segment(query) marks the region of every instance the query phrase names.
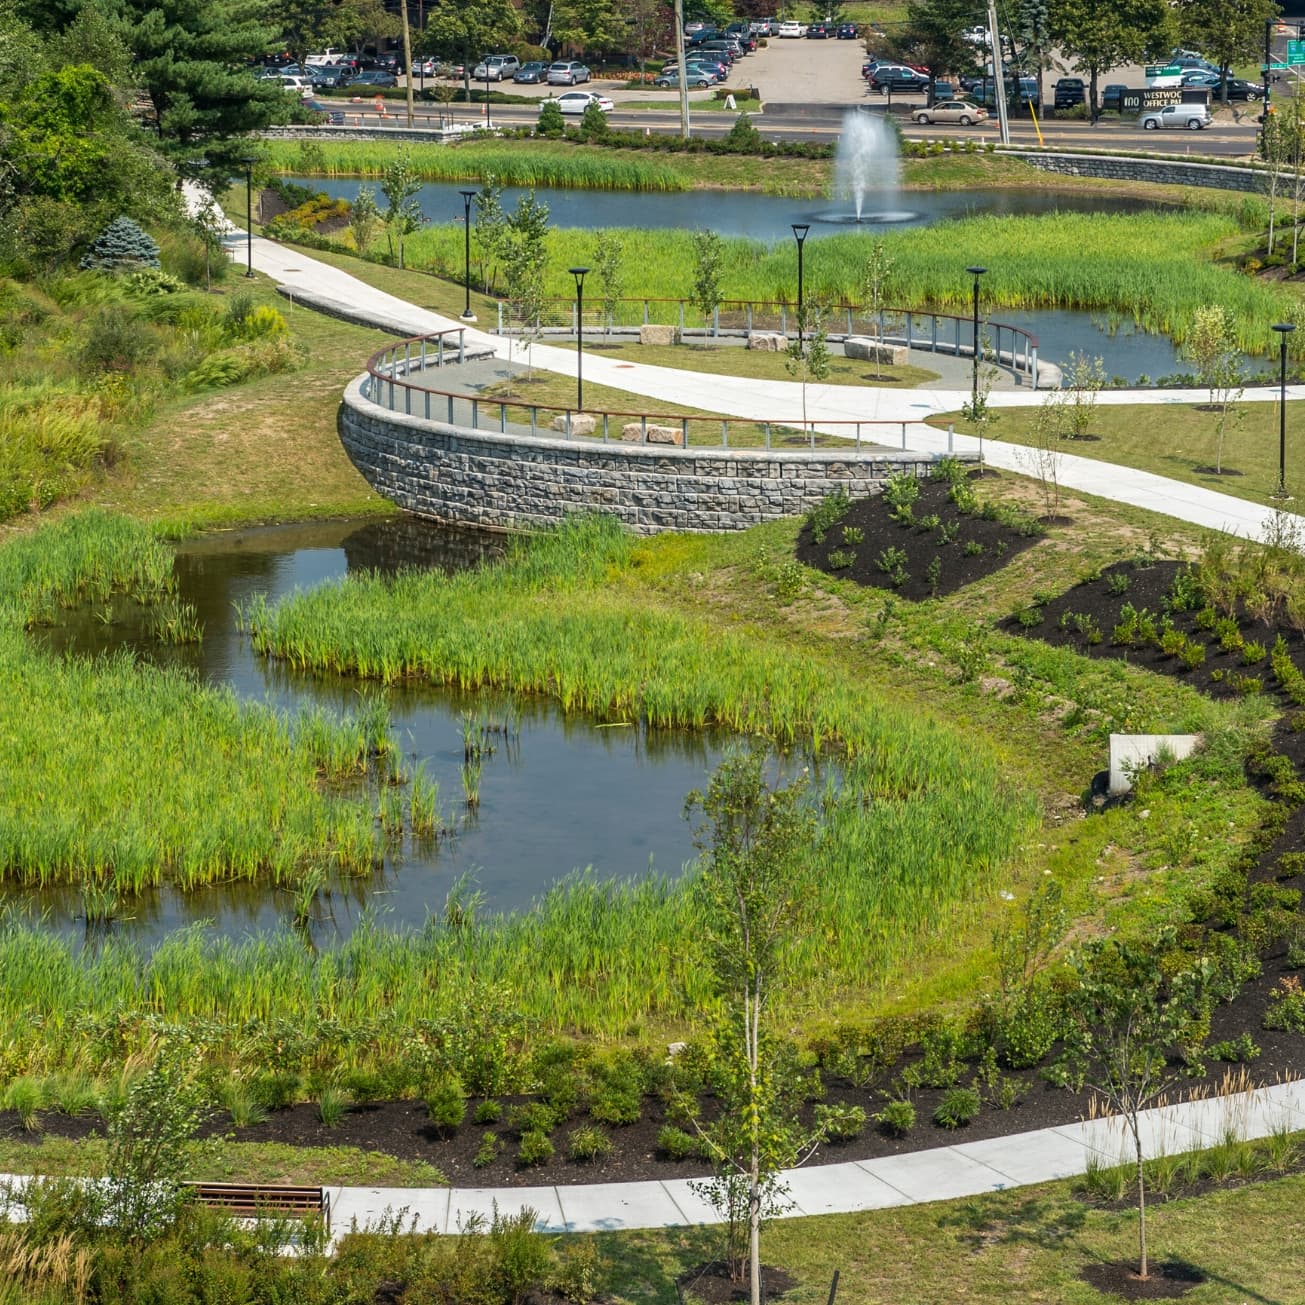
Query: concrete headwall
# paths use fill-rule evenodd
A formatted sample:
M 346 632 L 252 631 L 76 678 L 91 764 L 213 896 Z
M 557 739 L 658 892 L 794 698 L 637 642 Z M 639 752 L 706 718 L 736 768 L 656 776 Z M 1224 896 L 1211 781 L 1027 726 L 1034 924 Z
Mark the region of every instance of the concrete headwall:
M 1263 191 L 1265 178 L 1263 170 L 1240 166 L 1133 157 L 1064 153 L 1043 153 L 1019 151 L 1010 154 L 1045 172 L 1096 178 L 1215 188 L 1255 193 Z
M 798 451 L 677 448 L 510 434 L 470 429 L 390 411 L 363 396 L 363 376 L 347 387 L 339 413 L 339 434 L 348 456 L 374 489 L 403 509 L 434 520 L 498 530 L 527 530 L 551 525 L 579 511 L 608 511 L 639 534 L 665 531 L 720 532 L 744 529 L 763 521 L 800 514 L 839 488 L 855 497 L 878 492 L 890 474 L 906 470 L 922 476 L 939 460 L 931 454 L 882 450 L 829 449 Z

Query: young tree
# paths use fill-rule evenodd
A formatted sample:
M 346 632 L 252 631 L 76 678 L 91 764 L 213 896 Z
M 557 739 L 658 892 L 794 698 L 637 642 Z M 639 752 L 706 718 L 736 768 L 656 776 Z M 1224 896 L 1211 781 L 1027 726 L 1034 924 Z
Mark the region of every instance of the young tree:
M 998 419 L 998 415 L 990 400 L 992 386 L 999 373 L 997 367 L 987 360 L 991 355 L 992 349 L 991 338 L 985 329 L 980 335 L 979 348 L 980 360 L 977 375 L 977 384 L 970 399 L 964 402 L 961 409 L 963 418 L 971 424 L 979 441 L 980 469 L 983 463 L 983 443 L 989 429 Z
M 531 371 L 531 347 L 542 330 L 547 262 L 548 205 L 537 200 L 532 191 L 519 199 L 515 212 L 506 218 L 504 247 L 507 284 L 513 308 L 521 323 L 526 346 L 529 379 Z
M 805 780 L 771 789 L 764 779 L 764 752 L 758 748 L 728 755 L 713 775 L 706 793 L 694 792 L 686 800 L 686 816 L 702 813 L 694 841 L 706 858 L 696 887 L 705 924 L 704 949 L 726 1009 L 721 1046 L 728 1078 L 738 1083 L 733 1122 L 737 1150 L 716 1149 L 718 1171 L 735 1192 L 746 1192 L 750 1288 L 753 1305 L 760 1302 L 760 1232 L 768 1194 L 775 1193 L 777 1172 L 794 1157 L 784 1140 L 791 1135 L 791 1120 L 776 1116 L 778 1101 L 764 1031 L 768 1004 L 782 979 L 787 948 L 802 929 L 812 898 L 812 882 L 805 861 L 817 836 L 815 815 L 805 796 Z
M 1278 0 L 1178 0 L 1178 29 L 1182 40 L 1203 51 L 1208 58 L 1220 68 L 1222 101 L 1228 103 L 1228 79 L 1231 68 L 1238 64 L 1255 61 L 1263 54 L 1266 23 L 1277 17 L 1279 10 Z
M 1217 413 L 1217 446 L 1215 472 L 1222 475 L 1222 454 L 1225 432 L 1231 407 L 1244 393 L 1244 376 L 1234 314 L 1220 303 L 1199 307 L 1194 314 L 1192 330 L 1185 349 L 1186 357 L 1196 365 L 1201 382 L 1209 390 L 1211 410 Z
M 882 333 L 879 329 L 879 318 L 884 305 L 885 290 L 896 260 L 889 254 L 883 240 L 877 240 L 872 246 L 863 269 L 862 280 L 862 291 L 866 306 L 869 310 L 882 343 Z M 881 378 L 880 357 L 876 352 L 875 365 L 875 375 L 877 380 Z
M 1277 200 L 1283 172 L 1288 166 L 1297 149 L 1295 139 L 1299 134 L 1299 126 L 1293 126 L 1293 120 L 1278 112 L 1270 112 L 1266 105 L 1266 114 L 1259 142 L 1259 152 L 1265 164 L 1262 184 L 1266 196 L 1268 212 L 1268 223 L 1266 243 L 1266 256 L 1273 256 L 1276 239 Z
M 804 433 L 808 430 L 807 415 L 807 380 L 821 381 L 829 376 L 831 360 L 827 345 L 827 333 L 821 308 L 818 304 L 808 301 L 803 307 L 800 318 L 801 330 L 798 338 L 790 342 L 786 351 L 785 366 L 789 374 L 799 378 L 801 385 L 802 420 Z
M 222 239 L 230 225 L 224 213 L 209 192 L 202 191 L 200 200 L 189 216 L 190 226 L 203 243 L 205 259 L 205 290 L 211 292 L 212 254 L 222 248 Z
M 364 185 L 360 187 L 357 195 L 350 206 L 349 217 L 349 230 L 354 242 L 355 249 L 361 254 L 365 254 L 369 248 L 383 222 L 382 214 L 376 202 L 375 191 L 371 186 Z
M 1050 521 L 1060 516 L 1061 492 L 1059 478 L 1059 455 L 1057 445 L 1064 437 L 1066 394 L 1062 391 L 1052 391 L 1045 398 L 1039 408 L 1033 423 L 1031 444 L 1025 449 L 1017 451 L 1017 459 L 1027 467 L 1032 477 L 1037 480 L 1044 500 L 1045 516 Z M 1003 973 L 1003 997 L 1007 997 L 1004 971 Z
M 964 29 L 972 23 L 975 7 L 971 0 L 910 0 L 906 7 L 906 22 L 892 42 L 893 51 L 900 57 L 911 59 L 930 68 L 929 103 L 934 103 L 934 84 L 938 76 L 945 72 L 960 72 L 972 68 L 976 61 L 976 49 L 963 38 Z
M 623 290 L 623 266 L 624 244 L 614 232 L 603 228 L 599 233 L 594 244 L 593 267 L 601 292 L 601 302 L 607 331 L 609 335 L 619 306 Z
M 722 268 L 723 254 L 720 238 L 713 230 L 699 229 L 693 233 L 694 261 L 694 279 L 691 299 L 702 315 L 705 323 L 711 324 L 714 335 L 716 327 L 716 314 L 722 295 Z
M 1063 377 L 1067 398 L 1067 403 L 1062 432 L 1066 438 L 1080 440 L 1087 436 L 1095 413 L 1097 396 L 1105 384 L 1106 379 L 1103 360 L 1099 357 L 1092 358 L 1081 352 L 1071 352 L 1064 368 Z
M 387 231 L 391 261 L 395 258 L 395 241 L 397 237 L 397 267 L 404 268 L 404 239 L 420 227 L 423 217 L 421 208 L 414 198 L 422 184 L 411 164 L 411 158 L 406 149 L 400 149 L 393 161 L 385 167 L 380 186 L 388 206 L 383 216 Z
M 488 294 L 496 294 L 497 261 L 503 257 L 506 248 L 507 232 L 506 217 L 502 205 L 502 189 L 494 173 L 485 173 L 480 190 L 475 199 L 475 215 L 473 231 L 473 243 L 476 249 L 481 288 Z
M 1085 1082 L 1104 1097 L 1111 1110 L 1124 1119 L 1135 1150 L 1138 1215 L 1139 1278 L 1149 1277 L 1146 1225 L 1144 1154 L 1140 1123 L 1140 1113 L 1182 1078 L 1185 1070 L 1170 1063 L 1169 1054 L 1176 1049 L 1189 1049 L 1203 1041 L 1202 1018 L 1207 1008 L 1204 966 L 1174 974 L 1161 964 L 1168 938 L 1137 943 L 1114 940 L 1090 944 L 1077 962 L 1077 985 L 1065 997 L 1071 1027 L 1062 1064 L 1071 1080 Z
M 1057 0 L 1049 12 L 1048 36 L 1071 59 L 1073 68 L 1089 75 L 1089 103 L 1094 109 L 1098 102 L 1098 75 L 1121 64 L 1143 62 L 1148 54 L 1160 54 L 1172 46 L 1174 33 L 1172 14 L 1167 0 Z

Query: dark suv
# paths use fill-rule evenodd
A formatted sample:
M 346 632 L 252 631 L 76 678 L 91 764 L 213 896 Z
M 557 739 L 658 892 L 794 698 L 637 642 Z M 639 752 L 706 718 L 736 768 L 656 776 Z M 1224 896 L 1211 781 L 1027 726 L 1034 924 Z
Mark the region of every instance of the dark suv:
M 928 90 L 929 76 L 905 65 L 881 64 L 872 69 L 868 80 L 870 89 L 879 93 Z
M 1085 103 L 1086 97 L 1086 90 L 1084 81 L 1079 78 L 1061 78 L 1055 83 L 1054 92 L 1054 109 L 1065 109 L 1072 108 Z

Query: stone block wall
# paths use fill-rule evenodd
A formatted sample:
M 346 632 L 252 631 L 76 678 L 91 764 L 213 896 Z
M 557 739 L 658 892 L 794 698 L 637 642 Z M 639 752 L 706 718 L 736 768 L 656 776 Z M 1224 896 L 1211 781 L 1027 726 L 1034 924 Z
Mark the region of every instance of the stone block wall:
M 665 531 L 720 532 L 744 529 L 763 521 L 800 514 L 840 487 L 854 497 L 879 492 L 888 476 L 904 469 L 923 476 L 938 459 L 932 454 L 846 448 L 799 451 L 677 448 L 477 431 L 390 411 L 363 397 L 361 376 L 346 389 L 339 416 L 339 434 L 349 458 L 376 491 L 406 511 L 441 522 L 501 530 L 527 530 L 555 524 L 569 514 L 589 510 L 610 512 L 639 534 Z
M 1214 188 L 1255 193 L 1264 191 L 1264 170 L 1239 166 L 1134 157 L 1063 153 L 1020 152 L 1011 154 L 1043 171 L 1067 175 Z

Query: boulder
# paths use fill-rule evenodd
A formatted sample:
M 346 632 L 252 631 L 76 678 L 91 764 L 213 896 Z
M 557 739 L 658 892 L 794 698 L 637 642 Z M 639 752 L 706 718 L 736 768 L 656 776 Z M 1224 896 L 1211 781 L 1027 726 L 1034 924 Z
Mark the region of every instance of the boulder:
M 891 345 L 869 337 L 859 336 L 848 336 L 843 343 L 846 358 L 895 366 L 906 365 L 909 360 L 909 349 L 903 345 Z
M 640 345 L 663 346 L 676 345 L 680 343 L 680 333 L 678 327 L 670 325 L 646 324 L 640 326 L 639 335 L 639 341 Z
M 571 413 L 570 418 L 570 434 L 575 435 L 592 435 L 597 428 L 598 418 L 590 414 L 578 413 Z M 555 431 L 566 433 L 568 429 L 566 414 L 561 414 L 554 418 L 550 427 Z
M 683 441 L 682 428 L 649 424 L 646 428 L 647 442 L 651 444 L 674 445 L 681 445 Z M 631 422 L 623 425 L 621 438 L 623 442 L 643 443 L 645 427 L 639 422 Z
M 748 336 L 747 345 L 748 349 L 761 351 L 776 352 L 783 352 L 787 347 L 788 343 L 787 338 L 783 333 L 775 332 L 753 332 Z

